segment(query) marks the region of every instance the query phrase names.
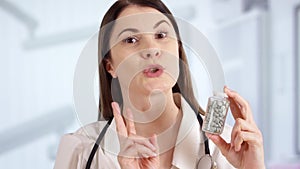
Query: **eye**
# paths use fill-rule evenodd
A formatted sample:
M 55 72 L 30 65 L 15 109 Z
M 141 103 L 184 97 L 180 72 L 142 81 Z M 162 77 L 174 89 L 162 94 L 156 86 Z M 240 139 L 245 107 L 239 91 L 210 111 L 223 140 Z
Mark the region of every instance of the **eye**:
M 136 37 L 131 36 L 133 37 L 128 37 L 123 40 L 124 43 L 128 43 L 133 44 L 137 42 L 138 42 L 138 38 Z
M 167 32 L 158 32 L 160 33 L 156 33 L 155 36 L 156 39 L 162 39 L 167 37 Z

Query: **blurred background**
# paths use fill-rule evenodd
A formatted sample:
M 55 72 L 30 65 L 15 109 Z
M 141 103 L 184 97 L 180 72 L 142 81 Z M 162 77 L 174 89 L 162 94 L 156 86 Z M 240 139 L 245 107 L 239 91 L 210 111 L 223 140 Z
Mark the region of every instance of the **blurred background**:
M 0 116 L 0 168 L 15 169 L 19 168 L 26 169 L 38 168 L 43 169 L 53 168 L 56 153 L 60 138 L 65 133 L 74 132 L 81 126 L 75 112 L 73 100 L 73 80 L 77 61 L 84 46 L 90 37 L 97 31 L 104 13 L 114 1 L 106 0 L 66 0 L 62 1 L 54 0 L 0 0 Z M 265 156 L 266 163 L 269 169 L 300 168 L 300 106 L 300 51 L 300 0 L 189 0 L 181 1 L 163 0 L 176 16 L 184 19 L 199 29 L 209 40 L 217 52 L 222 64 L 225 73 L 226 83 L 230 88 L 236 90 L 248 100 L 252 106 L 255 119 L 264 136 Z M 191 68 L 194 76 L 198 74 L 193 68 L 197 68 L 196 62 L 191 62 Z M 201 78 L 196 77 L 197 85 L 201 83 Z M 203 106 L 206 102 L 206 98 L 199 101 Z M 227 122 L 233 124 L 232 116 Z

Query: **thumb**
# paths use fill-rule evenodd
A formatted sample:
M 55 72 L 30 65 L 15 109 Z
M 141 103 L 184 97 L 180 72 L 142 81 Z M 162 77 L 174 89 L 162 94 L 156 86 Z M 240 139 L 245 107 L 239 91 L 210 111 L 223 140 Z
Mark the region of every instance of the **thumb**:
M 219 148 L 222 154 L 226 157 L 228 152 L 229 152 L 230 148 L 230 144 L 226 142 L 223 138 L 218 135 L 214 135 L 212 134 L 206 133 L 206 135 L 208 138 L 209 139 Z
M 154 152 L 159 153 L 159 148 L 158 144 L 157 135 L 155 134 L 153 134 L 151 138 L 150 136 L 150 141 L 152 145 L 156 148 L 156 151 Z

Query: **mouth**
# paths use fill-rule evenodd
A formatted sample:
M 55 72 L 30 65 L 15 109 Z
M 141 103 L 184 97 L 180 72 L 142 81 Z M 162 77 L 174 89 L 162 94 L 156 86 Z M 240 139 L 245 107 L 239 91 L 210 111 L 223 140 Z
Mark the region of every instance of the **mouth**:
M 149 65 L 146 69 L 145 68 L 143 72 L 145 76 L 150 78 L 157 77 L 158 77 L 163 73 L 164 69 L 161 65 L 157 65 L 157 64 L 155 65 Z

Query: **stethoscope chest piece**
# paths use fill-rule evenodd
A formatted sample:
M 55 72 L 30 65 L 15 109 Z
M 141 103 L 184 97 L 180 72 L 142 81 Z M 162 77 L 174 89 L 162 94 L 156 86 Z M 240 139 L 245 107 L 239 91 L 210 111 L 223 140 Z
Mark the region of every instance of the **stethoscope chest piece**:
M 217 169 L 217 165 L 216 164 L 212 159 L 211 155 L 210 154 L 206 154 L 200 158 L 197 165 L 197 169 Z

